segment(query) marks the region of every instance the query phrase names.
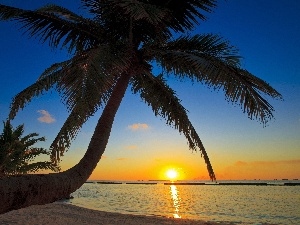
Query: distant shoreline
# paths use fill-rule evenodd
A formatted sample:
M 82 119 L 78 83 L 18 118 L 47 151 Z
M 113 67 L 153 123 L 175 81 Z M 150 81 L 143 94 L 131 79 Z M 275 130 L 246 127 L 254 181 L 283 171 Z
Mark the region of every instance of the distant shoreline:
M 122 184 L 153 185 L 157 184 L 170 185 L 243 185 L 264 186 L 277 186 L 275 185 L 282 186 L 300 186 L 300 182 L 296 179 L 291 180 L 285 179 L 281 179 L 283 180 L 272 180 L 266 181 L 262 180 L 236 180 L 230 181 L 232 180 L 226 180 L 217 182 L 205 181 L 178 181 L 158 180 L 152 180 L 124 181 L 107 181 L 89 180 L 84 183 L 106 184 Z

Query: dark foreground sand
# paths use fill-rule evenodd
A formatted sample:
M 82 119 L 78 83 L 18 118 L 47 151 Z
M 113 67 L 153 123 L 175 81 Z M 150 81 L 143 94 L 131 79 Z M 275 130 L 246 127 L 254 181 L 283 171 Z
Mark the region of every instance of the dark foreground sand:
M 0 224 L 3 225 L 64 225 L 82 225 L 86 224 L 91 225 L 137 225 L 139 224 L 144 225 L 157 224 L 168 225 L 172 224 L 181 225 L 226 225 L 229 223 L 218 223 L 201 221 L 169 218 L 150 216 L 129 215 L 125 214 L 104 212 L 100 211 L 83 208 L 68 204 L 62 203 L 51 203 L 51 204 L 36 206 L 31 206 L 23 209 L 11 211 L 4 214 L 0 214 Z

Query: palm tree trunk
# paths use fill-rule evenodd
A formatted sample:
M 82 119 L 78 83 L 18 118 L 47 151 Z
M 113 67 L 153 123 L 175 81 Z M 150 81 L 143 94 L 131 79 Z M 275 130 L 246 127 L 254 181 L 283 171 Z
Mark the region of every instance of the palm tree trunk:
M 4 213 L 13 210 L 33 205 L 50 203 L 66 197 L 83 185 L 84 183 L 89 177 L 97 165 L 107 145 L 115 115 L 124 96 L 129 83 L 130 75 L 124 74 L 119 79 L 107 104 L 98 122 L 86 152 L 84 156 L 78 164 L 66 171 L 54 174 L 33 174 L 0 178 L 0 213 Z

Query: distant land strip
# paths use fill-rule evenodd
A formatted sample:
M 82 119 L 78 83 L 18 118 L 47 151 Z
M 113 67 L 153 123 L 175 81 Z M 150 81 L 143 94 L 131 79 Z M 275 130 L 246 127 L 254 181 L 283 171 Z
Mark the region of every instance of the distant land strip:
M 278 183 L 252 182 L 226 182 L 214 183 L 194 182 L 163 182 L 165 183 L 160 183 L 158 184 L 171 185 L 222 185 L 235 186 L 233 185 L 245 186 L 249 185 L 256 186 L 300 186 L 300 182 L 298 183 L 292 182 Z M 84 183 L 103 184 L 125 184 L 144 185 L 155 185 L 159 183 L 153 182 L 124 182 L 126 183 L 120 182 L 116 182 L 96 181 L 87 181 Z

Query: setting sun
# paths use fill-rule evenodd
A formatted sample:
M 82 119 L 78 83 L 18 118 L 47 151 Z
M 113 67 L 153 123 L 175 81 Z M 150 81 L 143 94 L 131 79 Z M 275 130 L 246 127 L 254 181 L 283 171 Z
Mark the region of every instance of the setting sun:
M 173 169 L 169 169 L 166 173 L 167 177 L 171 180 L 175 179 L 178 175 L 177 171 Z

